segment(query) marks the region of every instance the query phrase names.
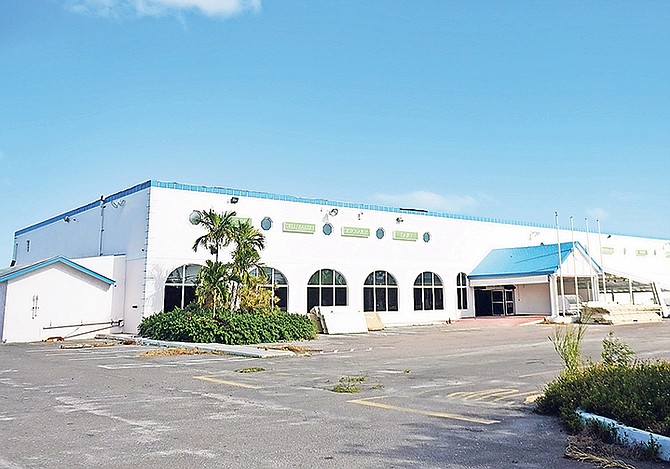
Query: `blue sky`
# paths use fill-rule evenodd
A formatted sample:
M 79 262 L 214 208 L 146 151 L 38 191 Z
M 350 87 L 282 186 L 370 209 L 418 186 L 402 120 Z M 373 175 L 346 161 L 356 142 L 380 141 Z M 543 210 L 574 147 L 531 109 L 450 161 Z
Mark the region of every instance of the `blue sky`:
M 579 225 L 599 219 L 605 232 L 670 238 L 670 1 L 441 1 L 95 0 L 1 0 L 0 13 L 0 266 L 10 263 L 13 231 L 148 179 L 230 187 L 357 202 L 369 202 L 549 224 L 558 210 L 564 225 L 572 215 Z

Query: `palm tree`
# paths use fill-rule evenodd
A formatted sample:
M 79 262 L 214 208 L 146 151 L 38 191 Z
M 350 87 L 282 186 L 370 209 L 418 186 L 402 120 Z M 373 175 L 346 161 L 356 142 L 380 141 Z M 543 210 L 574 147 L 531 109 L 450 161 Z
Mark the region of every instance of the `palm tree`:
M 200 220 L 199 224 L 203 225 L 207 232 L 203 235 L 197 238 L 192 248 L 196 253 L 199 246 L 208 249 L 211 254 L 215 256 L 215 261 L 218 262 L 218 257 L 220 249 L 229 245 L 232 240 L 232 234 L 233 230 L 238 223 L 235 220 L 236 212 L 225 212 L 221 214 L 217 213 L 212 209 L 205 211 L 196 211 Z
M 202 307 L 207 307 L 211 308 L 213 317 L 215 317 L 217 307 L 223 307 L 228 301 L 229 294 L 228 287 L 231 277 L 231 265 L 215 261 L 207 260 L 205 265 L 199 272 L 196 290 L 196 296 L 198 304 Z
M 264 249 L 265 245 L 265 238 L 263 234 L 246 222 L 236 224 L 231 234 L 232 240 L 236 246 L 232 253 L 233 263 L 233 272 L 238 281 L 237 285 L 233 287 L 231 298 L 231 305 L 236 306 L 239 294 L 239 288 L 243 285 L 250 285 L 252 282 L 252 268 L 260 269 L 262 265 L 260 261 L 260 251 Z

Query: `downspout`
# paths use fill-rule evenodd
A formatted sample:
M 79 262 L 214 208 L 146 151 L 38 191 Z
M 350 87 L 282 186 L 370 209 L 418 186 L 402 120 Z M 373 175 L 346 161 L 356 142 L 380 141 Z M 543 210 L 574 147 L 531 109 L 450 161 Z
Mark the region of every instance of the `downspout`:
M 100 221 L 99 246 L 99 256 L 103 256 L 103 236 L 105 228 L 104 214 L 106 206 L 104 204 L 104 196 L 100 196 L 100 204 L 101 208 L 100 212 L 101 216 Z

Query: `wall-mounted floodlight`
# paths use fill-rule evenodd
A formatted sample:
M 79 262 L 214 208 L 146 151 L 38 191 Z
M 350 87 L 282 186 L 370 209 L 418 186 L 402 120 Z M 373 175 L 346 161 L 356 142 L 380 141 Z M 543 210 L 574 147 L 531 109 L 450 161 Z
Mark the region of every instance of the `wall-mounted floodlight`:
M 64 222 L 67 223 L 73 222 L 77 222 L 77 219 L 73 217 L 65 216 L 63 219 Z
M 196 210 L 193 210 L 189 216 L 189 222 L 193 225 L 198 225 L 200 224 L 202 220 L 202 216 L 200 212 Z
M 363 212 L 359 212 L 357 216 L 358 218 L 358 220 L 360 220 L 363 214 Z
M 336 208 L 331 209 L 328 213 L 332 216 L 336 216 L 338 213 L 338 209 Z
M 400 223 L 404 222 L 404 219 L 401 217 L 397 217 L 396 220 L 397 223 Z
M 117 209 L 120 207 L 124 206 L 126 201 L 124 200 L 126 199 L 122 199 L 118 201 L 111 201 L 110 204 L 111 204 L 113 208 Z
M 235 204 L 239 202 L 239 198 L 235 196 L 233 196 L 232 198 L 231 196 L 230 202 L 231 204 Z

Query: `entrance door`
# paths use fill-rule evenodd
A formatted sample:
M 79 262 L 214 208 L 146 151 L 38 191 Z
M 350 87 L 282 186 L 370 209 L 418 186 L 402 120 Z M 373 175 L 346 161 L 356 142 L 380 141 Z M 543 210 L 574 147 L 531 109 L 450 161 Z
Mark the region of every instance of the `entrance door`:
M 476 316 L 483 316 L 498 315 L 502 316 L 515 314 L 514 293 L 514 289 L 504 289 L 503 288 L 490 290 L 475 290 L 475 312 Z
M 506 304 L 505 299 L 505 290 L 491 290 L 491 295 L 492 315 L 505 315 L 505 308 Z

